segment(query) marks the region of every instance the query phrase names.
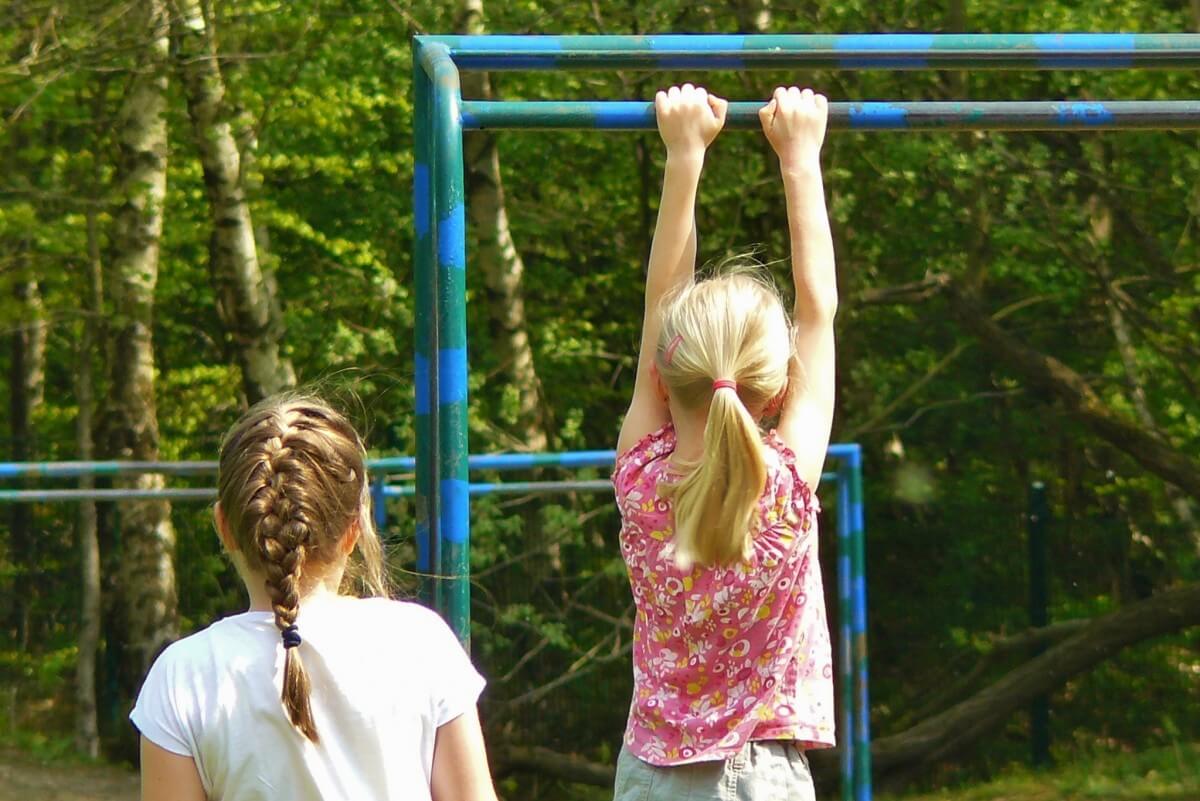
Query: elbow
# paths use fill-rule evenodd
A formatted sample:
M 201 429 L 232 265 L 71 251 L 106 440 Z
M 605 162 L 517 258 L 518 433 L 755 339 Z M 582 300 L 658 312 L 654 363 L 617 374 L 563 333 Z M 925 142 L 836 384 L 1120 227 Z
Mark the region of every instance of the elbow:
M 801 296 L 797 296 L 794 311 L 795 321 L 809 324 L 831 324 L 836 316 L 839 302 L 837 291 L 833 290 L 819 293 L 809 293 Z

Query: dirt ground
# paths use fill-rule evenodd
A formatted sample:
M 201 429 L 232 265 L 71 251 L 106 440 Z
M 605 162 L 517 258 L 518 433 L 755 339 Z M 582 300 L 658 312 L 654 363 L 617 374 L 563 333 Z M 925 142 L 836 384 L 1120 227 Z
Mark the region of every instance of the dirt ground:
M 0 748 L 0 801 L 136 801 L 139 796 L 139 784 L 137 774 L 130 769 L 98 765 L 43 764 L 17 751 Z

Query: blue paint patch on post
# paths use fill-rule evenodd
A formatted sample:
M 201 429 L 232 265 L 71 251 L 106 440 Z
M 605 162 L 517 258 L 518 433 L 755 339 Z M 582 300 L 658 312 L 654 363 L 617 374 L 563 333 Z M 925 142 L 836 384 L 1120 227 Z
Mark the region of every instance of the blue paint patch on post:
M 465 206 L 460 202 L 453 207 L 447 215 L 438 220 L 439 232 L 437 245 L 438 267 L 443 268 L 465 270 L 465 256 L 462 245 L 465 241 Z
M 889 56 L 888 53 L 908 53 L 930 50 L 934 43 L 934 36 L 926 34 L 873 34 L 869 35 L 848 35 L 838 36 L 835 41 L 835 50 L 860 53 L 864 51 L 880 51 L 880 56 L 844 56 L 838 59 L 838 66 L 842 68 L 855 69 L 868 67 L 883 68 L 922 68 L 927 66 L 928 61 L 926 56 L 900 55 Z
M 866 612 L 865 605 L 862 601 L 865 597 L 865 578 L 860 576 L 853 580 L 852 591 L 852 596 L 856 601 L 853 605 L 853 613 L 852 624 L 854 632 L 862 632 L 866 631 Z
M 1121 68 L 1131 66 L 1136 48 L 1136 38 L 1130 34 L 1038 34 L 1031 37 L 1034 45 L 1041 53 L 1038 64 L 1059 67 L 1092 67 Z M 1065 58 L 1047 55 L 1088 51 L 1108 51 L 1101 54 Z M 1113 53 L 1124 53 L 1128 55 L 1120 56 Z
M 1067 127 L 1090 126 L 1103 126 L 1112 125 L 1114 118 L 1113 112 L 1102 102 L 1070 102 L 1054 106 L 1059 123 Z
M 414 188 L 414 222 L 415 232 L 418 239 L 423 238 L 429 234 L 431 197 L 430 190 L 430 173 L 429 166 L 423 163 L 419 163 L 414 166 L 413 184 Z
M 422 354 L 416 353 L 414 360 L 415 409 L 416 415 L 428 415 L 431 409 L 429 387 L 430 365 L 428 358 Z
M 887 102 L 866 102 L 851 104 L 849 111 L 849 119 L 851 128 L 871 129 L 897 129 L 906 128 L 908 124 L 908 113 L 906 109 Z
M 465 544 L 469 538 L 469 501 L 470 487 L 467 481 L 459 479 L 442 479 L 440 483 L 442 504 L 441 517 L 441 533 L 445 541 L 456 544 Z
M 465 348 L 447 348 L 439 351 L 439 361 L 441 365 L 440 378 L 438 389 L 438 403 L 442 406 L 465 402 L 468 394 L 468 377 L 467 352 Z

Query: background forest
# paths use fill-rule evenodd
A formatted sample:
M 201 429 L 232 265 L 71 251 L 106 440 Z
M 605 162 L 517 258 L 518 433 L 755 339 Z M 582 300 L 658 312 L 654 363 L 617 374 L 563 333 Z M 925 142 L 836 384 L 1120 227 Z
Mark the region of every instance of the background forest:
M 839 394 L 834 440 L 864 444 L 872 720 L 878 781 L 927 787 L 985 776 L 1029 753 L 1029 698 L 1052 692 L 1052 754 L 1058 760 L 1200 742 L 1200 552 L 1200 152 L 1194 131 L 1095 134 L 830 134 L 823 159 L 840 269 Z M 249 402 L 285 386 L 315 386 L 352 413 L 375 455 L 413 453 L 412 119 L 410 38 L 417 33 L 1200 31 L 1200 0 L 695 1 L 409 0 L 6 0 L 0 6 L 0 387 L 8 403 L 0 459 L 214 459 L 221 434 Z M 468 139 L 471 451 L 611 449 L 632 386 L 644 267 L 657 201 L 663 149 L 654 133 L 511 132 Z M 242 607 L 242 586 L 218 549 L 206 504 L 11 504 L 0 509 L 0 725 L 7 742 L 75 743 L 84 753 L 127 759 L 133 740 L 125 715 L 146 666 L 163 644 Z M 490 682 L 482 710 L 495 769 L 510 798 L 604 798 L 628 704 L 631 599 L 615 542 L 618 520 L 609 495 L 480 498 L 472 506 L 473 656 Z M 777 83 L 812 84 L 835 100 L 1197 99 L 1196 72 L 878 72 L 790 74 L 716 72 L 701 77 L 713 91 L 735 100 L 765 99 Z M 784 211 L 775 161 L 761 135 L 725 132 L 709 156 L 698 215 L 704 261 L 754 249 L 784 278 Z M 464 97 L 649 99 L 658 87 L 700 76 L 636 72 L 464 75 Z M 1026 528 L 1029 484 L 1044 481 L 1050 502 L 1051 626 L 1029 629 Z M 412 593 L 412 508 L 395 501 L 386 535 L 396 576 Z M 828 497 L 822 545 L 827 586 L 833 583 L 835 497 Z M 109 478 L 102 485 L 163 487 L 163 477 Z M 211 475 L 169 482 L 209 487 Z M 32 480 L 4 488 L 74 485 Z

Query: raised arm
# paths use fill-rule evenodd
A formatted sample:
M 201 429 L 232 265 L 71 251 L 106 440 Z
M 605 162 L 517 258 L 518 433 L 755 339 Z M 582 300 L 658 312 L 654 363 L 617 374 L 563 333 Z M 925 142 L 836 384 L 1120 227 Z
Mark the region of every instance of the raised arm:
M 836 274 L 832 239 L 821 176 L 820 151 L 826 130 L 827 98 L 808 89 L 777 88 L 770 102 L 759 112 L 763 130 L 779 158 L 786 201 L 795 302 L 793 313 L 796 353 L 790 369 L 789 388 L 781 412 L 778 433 L 796 454 L 800 476 L 814 488 L 820 478 L 830 436 L 833 412 L 835 376 L 834 318 L 837 306 Z
M 662 194 L 648 265 L 643 323 L 633 398 L 622 425 L 618 441 L 618 453 L 622 453 L 644 436 L 662 426 L 670 418 L 666 400 L 659 394 L 655 377 L 655 354 L 661 326 L 659 307 L 661 299 L 673 289 L 692 280 L 696 255 L 696 234 L 694 212 L 699 180 L 707 147 L 719 133 L 725 121 L 727 102 L 689 84 L 656 93 L 655 105 L 658 128 L 667 150 Z

